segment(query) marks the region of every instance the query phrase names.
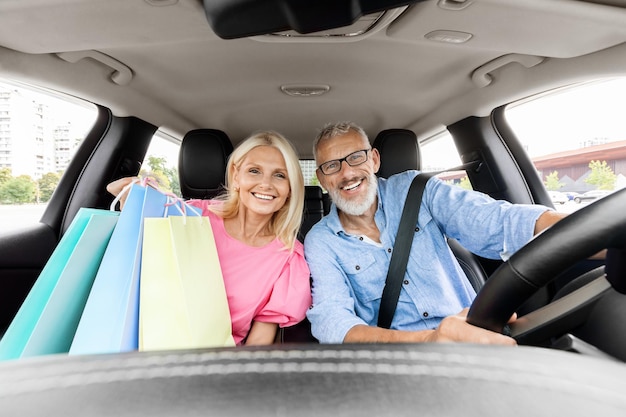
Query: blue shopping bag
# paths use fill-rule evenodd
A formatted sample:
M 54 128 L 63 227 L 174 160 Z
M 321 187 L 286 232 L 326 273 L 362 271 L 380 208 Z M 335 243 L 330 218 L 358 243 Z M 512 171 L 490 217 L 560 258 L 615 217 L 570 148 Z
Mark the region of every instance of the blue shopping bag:
M 167 196 L 150 186 L 143 186 L 139 184 L 132 184 L 126 202 L 101 263 L 73 340 L 69 354 L 80 354 L 111 353 L 138 350 L 139 280 L 143 231 L 143 219 L 147 217 L 163 217 L 166 211 Z
M 105 210 L 81 208 L 57 246 L 0 342 L 0 359 L 15 359 L 21 357 L 64 352 L 68 351 L 87 297 L 112 232 L 118 219 L 118 213 Z

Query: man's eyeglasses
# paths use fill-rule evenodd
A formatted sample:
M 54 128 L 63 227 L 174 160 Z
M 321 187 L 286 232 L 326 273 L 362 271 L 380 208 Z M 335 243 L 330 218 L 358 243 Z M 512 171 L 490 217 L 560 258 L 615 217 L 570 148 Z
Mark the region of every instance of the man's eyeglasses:
M 368 158 L 367 154 L 372 148 L 356 151 L 350 154 L 343 158 L 334 160 L 328 161 L 322 164 L 318 167 L 324 175 L 331 175 L 340 171 L 342 166 L 342 162 L 344 161 L 350 166 L 357 166 L 366 162 Z

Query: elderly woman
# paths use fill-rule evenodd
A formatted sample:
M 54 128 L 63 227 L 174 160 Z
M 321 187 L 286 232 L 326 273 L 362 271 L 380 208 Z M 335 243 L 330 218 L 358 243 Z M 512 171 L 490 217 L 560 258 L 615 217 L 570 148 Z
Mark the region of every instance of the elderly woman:
M 210 219 L 220 262 L 231 315 L 233 335 L 236 344 L 260 345 L 273 343 L 278 326 L 285 327 L 295 324 L 304 319 L 305 313 L 311 302 L 309 278 L 310 273 L 303 254 L 303 246 L 296 238 L 301 223 L 304 200 L 304 183 L 297 155 L 290 142 L 278 133 L 269 131 L 255 134 L 243 141 L 232 153 L 227 164 L 226 192 L 213 200 L 189 200 L 189 204 L 202 209 L 202 214 Z M 123 178 L 108 185 L 107 190 L 116 196 L 133 178 Z

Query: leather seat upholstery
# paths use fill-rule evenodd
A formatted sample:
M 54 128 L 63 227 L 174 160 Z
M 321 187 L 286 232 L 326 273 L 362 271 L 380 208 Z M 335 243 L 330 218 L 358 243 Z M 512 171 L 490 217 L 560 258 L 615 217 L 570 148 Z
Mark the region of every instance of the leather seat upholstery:
M 321 187 L 314 185 L 305 186 L 304 206 L 304 210 L 302 224 L 299 232 L 298 239 L 303 242 L 306 235 L 313 225 L 315 225 L 325 215 L 323 200 L 323 193 Z
M 419 170 L 421 167 L 421 156 L 419 148 L 419 143 L 414 132 L 406 129 L 387 129 L 379 133 L 375 139 L 372 146 L 379 151 L 381 158 L 381 165 L 377 175 L 384 178 L 408 170 Z M 456 240 L 448 237 L 448 244 L 473 287 L 477 291 L 483 286 L 487 276 L 477 257 L 459 244 Z
M 225 181 L 226 163 L 233 150 L 233 146 L 228 136 L 222 131 L 214 129 L 196 129 L 187 133 L 182 140 L 178 163 L 181 194 L 184 199 L 208 199 L 213 198 L 223 191 Z
M 372 146 L 377 149 L 381 156 L 381 164 L 377 175 L 383 178 L 387 178 L 392 175 L 408 170 L 415 170 L 420 169 L 421 163 L 421 156 L 417 139 L 416 134 L 412 131 L 405 129 L 388 129 L 380 132 L 375 139 Z

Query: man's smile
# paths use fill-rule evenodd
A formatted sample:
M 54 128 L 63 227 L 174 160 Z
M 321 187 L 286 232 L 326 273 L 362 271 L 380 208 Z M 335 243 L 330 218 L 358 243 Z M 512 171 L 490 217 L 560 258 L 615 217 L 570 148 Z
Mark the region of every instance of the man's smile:
M 363 179 L 359 179 L 359 180 L 351 182 L 344 186 L 340 187 L 342 190 L 347 191 L 351 191 L 355 189 L 361 185 L 363 181 Z

